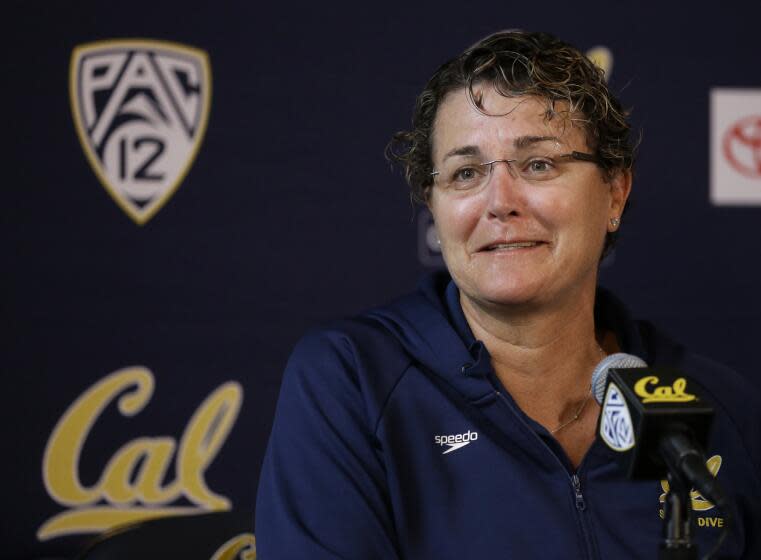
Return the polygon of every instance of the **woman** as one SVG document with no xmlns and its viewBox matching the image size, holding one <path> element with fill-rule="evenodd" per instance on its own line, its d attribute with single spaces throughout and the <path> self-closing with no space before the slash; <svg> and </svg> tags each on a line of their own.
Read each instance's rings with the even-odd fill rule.
<svg viewBox="0 0 761 560">
<path fill-rule="evenodd" d="M 594 440 L 599 407 L 590 396 L 590 373 L 605 354 L 622 351 L 638 355 L 651 365 L 670 365 L 688 372 L 713 399 L 718 411 L 708 455 L 721 457 L 719 477 L 738 505 L 734 530 L 721 552 L 734 559 L 760 556 L 761 494 L 758 408 L 746 405 L 747 389 L 737 374 L 690 354 L 645 323 L 632 321 L 622 304 L 597 286 L 598 263 L 613 241 L 631 189 L 633 152 L 625 113 L 606 87 L 601 71 L 574 48 L 546 34 L 509 31 L 489 36 L 437 70 L 418 99 L 411 131 L 396 134 L 389 153 L 403 164 L 413 195 L 431 209 L 448 273 L 425 278 L 418 292 L 360 316 L 311 333 L 298 345 L 287 367 L 257 499 L 257 547 L 262 558 L 655 558 L 661 534 L 661 483 L 627 481 L 610 450 Z M 717 529 L 697 528 L 693 539 L 705 551 L 716 538 Z"/>
</svg>

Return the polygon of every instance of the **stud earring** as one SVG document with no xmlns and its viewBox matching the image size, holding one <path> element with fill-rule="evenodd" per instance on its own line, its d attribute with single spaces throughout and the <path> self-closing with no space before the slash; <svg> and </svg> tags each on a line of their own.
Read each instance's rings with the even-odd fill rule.
<svg viewBox="0 0 761 560">
<path fill-rule="evenodd" d="M 610 224 L 615 228 L 617 228 L 620 224 L 620 220 L 618 217 L 614 217 L 610 219 Z"/>
</svg>

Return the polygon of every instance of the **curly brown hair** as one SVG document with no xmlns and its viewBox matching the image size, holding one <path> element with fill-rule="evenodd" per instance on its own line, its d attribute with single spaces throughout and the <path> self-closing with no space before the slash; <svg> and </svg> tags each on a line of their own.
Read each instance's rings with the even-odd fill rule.
<svg viewBox="0 0 761 560">
<path fill-rule="evenodd" d="M 401 165 L 415 202 L 427 203 L 433 183 L 432 142 L 434 123 L 438 108 L 448 93 L 466 88 L 471 101 L 477 109 L 483 112 L 479 96 L 473 92 L 475 84 L 491 83 L 499 93 L 507 97 L 532 96 L 547 100 L 547 119 L 559 114 L 555 103 L 563 102 L 565 116 L 584 128 L 589 149 L 593 151 L 607 179 L 622 170 L 633 170 L 635 148 L 631 140 L 631 128 L 627 113 L 608 87 L 603 71 L 576 48 L 547 33 L 509 30 L 495 33 L 481 40 L 458 56 L 439 67 L 418 97 L 414 109 L 411 129 L 395 133 L 386 148 L 386 156 Z M 608 233 L 603 254 L 611 248 L 615 240 L 615 233 Z"/>
</svg>

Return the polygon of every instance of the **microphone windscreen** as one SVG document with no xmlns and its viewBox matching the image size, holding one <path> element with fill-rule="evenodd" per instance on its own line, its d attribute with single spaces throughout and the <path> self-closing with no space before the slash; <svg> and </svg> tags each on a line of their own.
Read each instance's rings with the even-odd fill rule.
<svg viewBox="0 0 761 560">
<path fill-rule="evenodd" d="M 646 362 L 637 356 L 624 353 L 616 353 L 605 357 L 595 368 L 592 375 L 591 382 L 591 390 L 594 397 L 598 404 L 602 404 L 608 375 L 610 369 L 642 368 L 647 366 Z"/>
</svg>

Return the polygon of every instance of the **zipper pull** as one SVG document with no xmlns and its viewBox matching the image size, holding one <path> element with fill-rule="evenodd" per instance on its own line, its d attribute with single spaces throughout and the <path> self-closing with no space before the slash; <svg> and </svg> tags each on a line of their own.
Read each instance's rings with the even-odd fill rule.
<svg viewBox="0 0 761 560">
<path fill-rule="evenodd" d="M 575 499 L 576 507 L 579 511 L 584 511 L 586 508 L 585 500 L 581 492 L 580 480 L 577 474 L 572 474 L 572 482 L 575 495 Z"/>
</svg>

